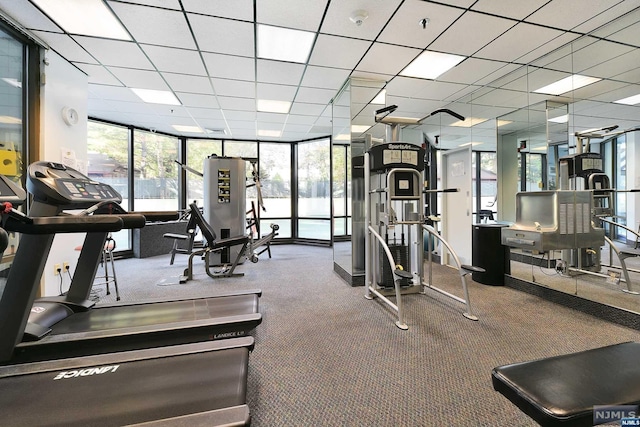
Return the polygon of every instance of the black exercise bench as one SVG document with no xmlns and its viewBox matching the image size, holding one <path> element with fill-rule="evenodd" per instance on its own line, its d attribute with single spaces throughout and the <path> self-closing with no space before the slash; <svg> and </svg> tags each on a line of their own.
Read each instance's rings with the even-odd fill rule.
<svg viewBox="0 0 640 427">
<path fill-rule="evenodd" d="M 640 405 L 640 342 L 626 342 L 576 353 L 498 367 L 493 369 L 492 376 L 493 387 L 529 416 L 542 426 L 594 426 L 594 406 L 605 405 Z"/>
</svg>

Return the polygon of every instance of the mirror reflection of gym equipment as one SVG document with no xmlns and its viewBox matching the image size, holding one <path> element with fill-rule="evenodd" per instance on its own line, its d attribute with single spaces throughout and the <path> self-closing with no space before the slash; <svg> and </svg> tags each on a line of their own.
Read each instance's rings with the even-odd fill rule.
<svg viewBox="0 0 640 427">
<path fill-rule="evenodd" d="M 589 275 L 603 278 L 610 284 L 618 286 L 620 291 L 634 295 L 640 294 L 640 283 L 633 283 L 626 260 L 640 256 L 638 245 L 640 233 L 617 220 L 613 207 L 614 194 L 637 192 L 637 189 L 623 190 L 612 188 L 609 176 L 604 172 L 602 154 L 590 151 L 590 140 L 611 137 L 638 130 L 638 128 L 616 131 L 618 126 L 614 125 L 575 133 L 576 142 L 575 153 L 558 159 L 558 190 L 551 191 L 521 192 L 516 195 L 516 222 L 509 227 L 502 230 L 502 244 L 536 255 L 542 254 L 542 262 L 547 256 L 547 266 L 555 269 L 559 276 L 570 279 L 580 275 Z M 631 246 L 615 243 L 616 227 L 635 237 Z M 602 247 L 609 250 L 606 266 L 602 261 Z M 613 257 L 617 258 L 618 266 L 611 261 Z M 602 271 L 604 266 L 608 269 L 606 273 Z"/>
<path fill-rule="evenodd" d="M 370 299 L 378 298 L 394 310 L 398 318 L 395 324 L 399 329 L 407 330 L 408 326 L 404 319 L 403 294 L 425 293 L 430 289 L 464 304 L 466 308 L 462 315 L 471 320 L 479 320 L 473 312 L 469 298 L 466 276 L 472 272 L 480 272 L 485 270 L 468 265 L 462 265 L 454 250 L 433 226 L 428 224 L 423 212 L 426 206 L 425 193 L 439 191 L 425 186 L 425 149 L 416 145 L 399 142 L 390 142 L 368 146 L 363 158 L 364 178 L 364 213 L 366 229 L 364 234 L 365 282 L 365 298 Z M 432 282 L 432 243 L 437 239 L 451 254 L 460 274 L 463 294 L 462 298 L 434 286 Z M 418 123 L 425 119 L 416 120 L 388 117 L 398 107 L 390 106 L 376 112 L 376 121 L 387 124 L 387 141 L 397 141 L 399 126 Z M 425 236 L 428 243 L 428 280 L 424 281 L 424 248 Z M 428 116 L 442 112 L 461 117 L 450 110 L 438 110 Z M 442 192 L 456 191 L 449 189 Z M 395 297 L 395 302 L 388 297 Z"/>
</svg>

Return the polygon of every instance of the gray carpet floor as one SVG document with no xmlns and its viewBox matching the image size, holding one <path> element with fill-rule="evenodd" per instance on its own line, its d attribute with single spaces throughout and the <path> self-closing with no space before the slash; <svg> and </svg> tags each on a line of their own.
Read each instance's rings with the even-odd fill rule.
<svg viewBox="0 0 640 427">
<path fill-rule="evenodd" d="M 537 425 L 491 387 L 491 371 L 494 366 L 567 353 L 630 340 L 640 340 L 640 332 L 602 321 L 588 315 L 510 288 L 481 285 L 470 281 L 471 302 L 479 321 L 471 321 L 462 316 L 463 305 L 436 293 L 405 296 L 407 331 L 396 329 L 394 313 L 378 301 L 365 300 L 363 287 L 350 287 L 333 273 L 332 249 L 309 246 L 282 245 L 272 247 L 273 258 L 269 259 L 265 252 L 257 264 L 246 263 L 237 268 L 245 277 L 213 280 L 206 275 L 200 260 L 196 260 L 194 281 L 177 285 L 177 278 L 186 266 L 187 256 L 179 256 L 173 266 L 168 265 L 169 256 L 115 261 L 122 302 L 172 296 L 197 297 L 235 290 L 259 288 L 263 291 L 259 306 L 264 320 L 253 333 L 257 345 L 249 358 L 248 403 L 251 409 L 253 426 L 478 426 L 528 426 Z M 433 285 L 460 293 L 460 281 L 456 271 L 444 266 L 433 266 Z M 99 304 L 113 302 L 114 294 L 106 296 L 101 286 Z"/>
</svg>

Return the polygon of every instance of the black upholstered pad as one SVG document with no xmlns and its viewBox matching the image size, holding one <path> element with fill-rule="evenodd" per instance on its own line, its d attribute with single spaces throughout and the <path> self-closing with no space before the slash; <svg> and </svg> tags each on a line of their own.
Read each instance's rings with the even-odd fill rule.
<svg viewBox="0 0 640 427">
<path fill-rule="evenodd" d="M 593 405 L 640 405 L 640 343 L 628 342 L 577 353 L 538 360 L 502 366 L 494 369 L 492 373 L 493 387 L 542 426 L 593 426 Z"/>
</svg>

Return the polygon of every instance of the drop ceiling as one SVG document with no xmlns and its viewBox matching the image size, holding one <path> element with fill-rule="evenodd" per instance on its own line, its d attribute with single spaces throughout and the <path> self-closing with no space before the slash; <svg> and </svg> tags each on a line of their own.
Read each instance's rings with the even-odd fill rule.
<svg viewBox="0 0 640 427">
<path fill-rule="evenodd" d="M 495 119 L 550 100 L 571 103 L 570 129 L 577 130 L 615 124 L 626 129 L 640 124 L 640 106 L 617 105 L 613 101 L 640 93 L 640 0 L 452 0 L 448 1 L 390 0 L 109 0 L 105 2 L 132 38 L 129 42 L 67 33 L 28 0 L 0 0 L 0 10 L 49 45 L 51 49 L 88 75 L 89 89 L 88 112 L 90 117 L 191 137 L 201 137 L 290 141 L 326 136 L 331 128 L 331 102 L 348 78 L 366 79 L 377 89 L 362 96 L 355 93 L 350 115 L 355 124 L 371 126 L 368 132 L 378 139 L 384 137 L 384 124 L 374 122 L 374 110 L 383 106 L 367 105 L 380 89 L 386 89 L 386 105 L 398 105 L 393 115 L 418 119 L 444 107 L 464 116 L 490 120 L 468 128 L 451 127 L 457 119 L 444 113 L 433 116 L 419 126 L 430 138 L 438 134 L 443 148 L 451 148 L 466 142 L 485 142 L 483 149 L 495 148 Z M 314 32 L 313 50 L 304 64 L 258 58 L 256 46 L 256 28 L 260 24 Z M 398 74 L 424 50 L 465 56 L 463 61 L 434 80 L 403 77 Z M 599 82 L 557 97 L 532 91 L 574 73 L 600 78 Z M 177 106 L 147 104 L 138 99 L 128 88 L 140 88 L 172 91 L 181 103 Z M 292 102 L 289 114 L 258 112 L 257 98 Z M 527 124 L 517 119 L 499 128 L 501 133 L 514 132 Z M 177 133 L 173 125 L 195 126 L 205 133 Z M 358 26 L 349 19 L 357 10 L 365 10 L 367 18 Z M 281 138 L 259 137 L 259 130 L 281 131 Z"/>
</svg>

